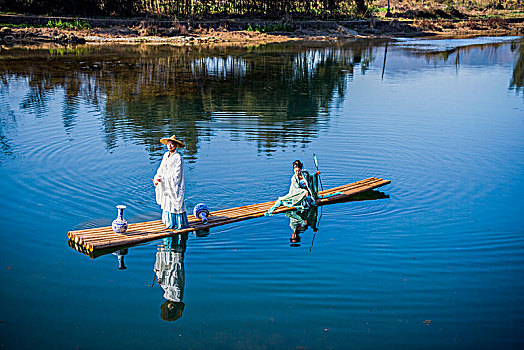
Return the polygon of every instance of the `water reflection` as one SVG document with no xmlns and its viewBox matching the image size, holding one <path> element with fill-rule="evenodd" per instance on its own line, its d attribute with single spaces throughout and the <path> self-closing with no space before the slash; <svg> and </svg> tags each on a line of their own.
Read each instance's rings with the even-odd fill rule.
<svg viewBox="0 0 524 350">
<path fill-rule="evenodd" d="M 175 131 L 187 142 L 186 155 L 189 162 L 195 161 L 200 141 L 207 140 L 223 130 L 233 139 L 256 142 L 259 152 L 270 154 L 276 149 L 296 145 L 306 146 L 320 131 L 329 128 L 331 109 L 342 103 L 347 97 L 348 80 L 352 79 L 355 66 L 366 72 L 380 49 L 385 51 L 381 69 L 388 74 L 398 68 L 386 63 L 386 51 L 380 42 L 361 41 L 334 46 L 302 47 L 283 45 L 273 45 L 256 48 L 175 48 L 167 46 L 147 46 L 87 47 L 68 50 L 22 49 L 0 50 L 0 91 L 1 111 L 0 145 L 3 157 L 14 155 L 10 134 L 17 129 L 16 109 L 41 119 L 49 113 L 58 93 L 62 95 L 59 102 L 63 129 L 71 140 L 79 115 L 86 112 L 82 105 L 87 104 L 89 113 L 98 116 L 106 149 L 111 153 L 120 139 L 144 146 L 150 154 L 152 162 L 162 153 L 157 139 Z M 472 50 L 485 52 L 476 62 L 465 62 L 469 64 L 491 65 L 507 53 L 496 53 L 505 42 L 465 46 L 429 45 L 437 40 L 403 42 L 398 45 L 411 54 L 425 57 L 426 61 L 445 62 L 452 58 L 457 66 L 469 57 Z M 510 44 L 512 57 L 502 57 L 503 61 L 516 60 L 509 88 L 520 90 L 524 83 L 524 60 L 521 48 L 522 42 L 514 41 Z M 24 95 L 17 106 L 12 106 L 9 93 L 19 87 L 24 84 Z M 401 67 L 415 69 L 412 64 L 425 64 L 419 59 Z"/>
<path fill-rule="evenodd" d="M 310 226 L 316 236 L 318 229 L 318 207 L 312 207 L 305 210 L 295 210 L 288 212 L 284 215 L 290 219 L 290 225 L 292 232 L 290 239 L 290 246 L 295 247 L 300 246 L 301 239 L 300 234 L 306 231 Z"/>
<path fill-rule="evenodd" d="M 260 151 L 269 153 L 288 144 L 307 144 L 329 121 L 329 109 L 343 101 L 346 95 L 347 79 L 351 78 L 356 64 L 365 70 L 373 58 L 373 46 L 370 41 L 357 44 L 314 48 L 282 45 L 253 48 L 206 49 L 202 48 L 175 48 L 167 46 L 97 47 L 81 48 L 77 51 L 33 50 L 14 49 L 0 52 L 0 72 L 3 90 L 9 90 L 20 79 L 27 81 L 27 90 L 19 106 L 22 111 L 43 118 L 49 111 L 51 92 L 62 91 L 61 111 L 63 128 L 69 134 L 74 130 L 81 102 L 86 103 L 101 114 L 101 125 L 106 148 L 110 151 L 115 148 L 119 139 L 144 145 L 153 158 L 161 153 L 157 140 L 164 135 L 175 132 L 186 141 L 186 154 L 195 157 L 200 139 L 210 137 L 219 130 L 225 130 L 233 136 L 256 142 Z M 9 141 L 3 137 L 1 141 L 5 144 Z"/>
<path fill-rule="evenodd" d="M 185 284 L 185 266 L 184 262 L 189 234 L 183 233 L 172 237 L 164 238 L 157 249 L 154 267 L 154 277 L 151 287 L 156 284 L 162 288 L 164 301 L 160 308 L 160 317 L 166 321 L 174 321 L 182 317 L 185 306 L 183 301 Z M 313 248 L 314 241 L 320 227 L 324 206 L 314 206 L 305 210 L 296 210 L 284 213 L 290 220 L 289 225 L 292 231 L 289 241 L 291 247 L 300 247 L 302 239 L 300 235 L 304 233 L 311 227 L 313 234 L 309 251 Z M 87 251 L 69 239 L 69 246 L 76 250 L 93 258 L 110 254 L 116 256 L 118 260 L 118 270 L 127 269 L 124 262 L 124 257 L 128 255 L 130 247 L 122 248 L 117 250 L 111 249 L 92 252 Z M 336 201 L 338 203 L 373 200 L 389 198 L 389 195 L 377 190 L 371 190 Z M 195 236 L 206 237 L 210 234 L 209 230 L 195 232 Z"/>
<path fill-rule="evenodd" d="M 55 101 L 57 92 L 61 93 L 60 110 L 63 128 L 71 139 L 84 104 L 88 105 L 88 111 L 98 116 L 106 149 L 110 152 L 118 145 L 118 139 L 145 146 L 153 161 L 163 152 L 157 140 L 164 135 L 175 132 L 187 142 L 185 153 L 190 163 L 196 158 L 200 142 L 224 131 L 234 140 L 245 140 L 255 142 L 260 152 L 270 154 L 277 149 L 297 145 L 305 146 L 323 130 L 329 127 L 331 109 L 342 104 L 347 97 L 348 80 L 352 79 L 355 66 L 366 72 L 380 50 L 384 50 L 384 61 L 379 63 L 387 74 L 394 68 L 386 67 L 386 53 L 381 42 L 359 41 L 328 46 L 271 45 L 255 48 L 223 48 L 152 46 L 90 46 L 73 49 L 0 49 L 0 97 L 2 101 L 0 143 L 4 157 L 11 152 L 11 141 L 8 130 L 16 127 L 15 107 L 38 118 L 46 117 Z M 485 50 L 487 55 L 480 64 L 484 65 L 497 60 L 496 52 L 503 43 L 452 47 L 427 41 L 411 41 L 398 45 L 409 52 L 433 61 L 446 61 L 453 55 L 456 65 L 472 50 Z M 510 86 L 518 90 L 524 85 L 524 67 L 521 47 L 522 42 L 513 41 L 510 50 L 518 55 Z M 11 106 L 8 92 L 25 84 L 25 92 L 18 106 Z"/>
<path fill-rule="evenodd" d="M 524 85 L 524 51 L 523 49 L 524 39 L 517 43 L 515 42 L 511 44 L 511 52 L 518 52 L 518 58 L 513 71 L 511 83 L 511 87 L 520 92 Z"/>
<path fill-rule="evenodd" d="M 524 42 L 524 38 L 514 37 L 482 37 L 479 38 L 439 40 L 423 39 L 405 39 L 394 44 L 400 47 L 410 55 L 417 57 L 422 57 L 426 60 L 411 61 L 409 65 L 410 69 L 414 70 L 423 68 L 429 63 L 437 64 L 441 62 L 447 62 L 451 63 L 458 69 L 461 64 L 473 66 L 493 66 L 502 63 L 516 62 L 513 68 L 513 72 L 509 88 L 519 90 L 524 85 L 524 60 L 521 48 Z M 386 42 L 382 67 L 382 77 L 384 77 L 384 72 L 388 72 L 387 63 L 387 50 L 388 44 Z M 503 48 L 509 46 L 509 50 Z"/>
<path fill-rule="evenodd" d="M 124 262 L 124 258 L 128 253 L 128 248 L 123 248 L 125 249 L 121 249 L 114 252 L 112 254 L 116 256 L 118 260 L 118 269 L 121 270 L 127 269 Z"/>
<path fill-rule="evenodd" d="M 181 317 L 184 309 L 183 297 L 185 281 L 184 258 L 188 236 L 186 232 L 177 236 L 163 239 L 163 244 L 159 246 L 154 267 L 154 271 L 157 279 L 156 282 L 164 291 L 164 297 L 166 300 L 161 307 L 161 318 L 166 321 L 174 321 Z"/>
<path fill-rule="evenodd" d="M 310 228 L 313 230 L 313 235 L 310 247 L 310 251 L 312 250 L 315 238 L 319 230 L 323 212 L 325 204 L 320 207 L 316 206 L 303 210 L 295 210 L 287 212 L 284 215 L 290 219 L 289 225 L 292 231 L 290 239 L 290 247 L 300 247 L 301 238 L 300 234 L 304 233 Z M 386 193 L 376 190 L 372 190 L 357 194 L 356 194 L 348 198 L 344 198 L 340 200 L 331 203 L 342 203 L 360 201 L 364 201 L 384 199 L 391 198 Z"/>
</svg>

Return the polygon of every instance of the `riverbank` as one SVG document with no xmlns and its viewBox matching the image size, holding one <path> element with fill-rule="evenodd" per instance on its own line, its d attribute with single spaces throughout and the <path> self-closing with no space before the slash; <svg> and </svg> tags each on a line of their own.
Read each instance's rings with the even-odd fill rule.
<svg viewBox="0 0 524 350">
<path fill-rule="evenodd" d="M 71 45 L 89 43 L 118 43 L 135 44 L 144 43 L 169 44 L 178 46 L 204 44 L 254 45 L 295 41 L 327 41 L 351 38 L 437 36 L 523 35 L 524 31 L 524 16 L 480 18 L 461 18 L 415 19 L 376 17 L 371 19 L 330 21 L 312 20 L 283 20 L 275 21 L 256 19 L 185 20 L 133 19 L 52 17 L 39 16 L 0 15 L 0 44 L 5 45 L 37 45 L 47 43 L 54 43 L 62 45 Z"/>
</svg>

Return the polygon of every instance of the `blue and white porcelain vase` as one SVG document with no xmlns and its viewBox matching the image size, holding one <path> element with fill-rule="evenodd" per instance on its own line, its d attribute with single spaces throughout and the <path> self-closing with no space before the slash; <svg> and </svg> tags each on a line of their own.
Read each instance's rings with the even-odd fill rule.
<svg viewBox="0 0 524 350">
<path fill-rule="evenodd" d="M 207 218 L 209 215 L 209 209 L 205 204 L 201 203 L 199 203 L 194 207 L 194 211 L 193 212 L 194 216 L 201 219 L 203 224 L 207 224 L 208 220 Z"/>
<path fill-rule="evenodd" d="M 112 228 L 114 232 L 118 234 L 122 234 L 126 232 L 128 226 L 127 222 L 123 217 L 123 212 L 126 207 L 125 205 L 117 205 L 116 207 L 118 210 L 118 215 L 116 219 L 112 222 Z"/>
</svg>

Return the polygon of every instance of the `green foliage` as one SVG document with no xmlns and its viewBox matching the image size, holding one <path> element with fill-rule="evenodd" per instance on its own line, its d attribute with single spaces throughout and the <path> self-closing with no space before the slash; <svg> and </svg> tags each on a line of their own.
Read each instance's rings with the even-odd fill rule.
<svg viewBox="0 0 524 350">
<path fill-rule="evenodd" d="M 357 10 L 356 3 L 353 1 L 344 1 L 340 2 L 337 9 L 336 10 L 336 15 L 338 16 L 342 16 L 359 17 L 359 14 Z"/>
<path fill-rule="evenodd" d="M 446 8 L 446 12 L 450 12 L 454 10 L 454 3 L 456 3 L 452 0 L 446 0 L 445 2 Z"/>
<path fill-rule="evenodd" d="M 4 23 L 0 23 L 0 29 L 1 27 L 16 28 L 25 28 L 40 27 L 36 25 L 31 25 L 26 23 L 18 24 Z"/>
<path fill-rule="evenodd" d="M 76 19 L 72 22 L 66 22 L 68 21 L 63 22 L 62 22 L 61 18 L 60 20 L 49 20 L 46 26 L 46 27 L 50 28 L 71 29 L 75 30 L 80 29 L 88 29 L 91 27 L 89 23 L 85 21 L 83 21 Z"/>
<path fill-rule="evenodd" d="M 81 56 L 87 54 L 91 51 L 89 48 L 78 48 L 74 47 L 72 48 L 62 47 L 60 48 L 53 48 L 49 49 L 49 53 L 52 55 L 56 55 L 61 56 L 69 54 L 73 54 L 77 56 Z"/>
<path fill-rule="evenodd" d="M 248 24 L 247 31 L 252 32 L 259 32 L 263 33 L 272 32 L 290 32 L 294 31 L 294 27 L 291 25 L 287 24 L 275 23 L 276 24 L 256 25 L 252 26 L 251 24 Z"/>
<path fill-rule="evenodd" d="M 380 8 L 374 5 L 371 5 L 367 7 L 367 13 L 371 15 L 374 15 L 380 12 L 385 12 L 387 11 L 387 7 L 384 8 Z M 383 10 L 384 9 L 386 10 Z"/>
<path fill-rule="evenodd" d="M 68 0 L 0 0 L 2 11 L 14 11 L 18 13 L 45 14 L 61 16 L 68 15 L 96 16 L 103 15 L 128 17 L 133 16 L 177 16 L 185 18 L 202 18 L 216 16 L 240 16 L 264 18 L 280 18 L 284 17 L 301 18 L 331 18 L 352 16 L 356 14 L 365 15 L 368 5 L 373 5 L 374 0 L 258 0 L 154 0 L 77 0 L 72 2 Z M 70 28 L 70 25 L 55 21 L 49 25 Z"/>
</svg>

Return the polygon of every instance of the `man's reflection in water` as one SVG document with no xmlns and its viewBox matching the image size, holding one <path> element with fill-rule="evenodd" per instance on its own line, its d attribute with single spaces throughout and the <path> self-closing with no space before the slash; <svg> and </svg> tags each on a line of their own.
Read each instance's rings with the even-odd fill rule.
<svg viewBox="0 0 524 350">
<path fill-rule="evenodd" d="M 164 297 L 166 301 L 161 307 L 161 319 L 168 321 L 174 321 L 181 317 L 184 309 L 183 295 L 185 279 L 184 266 L 184 257 L 188 235 L 186 232 L 177 236 L 163 239 L 163 245 L 160 245 L 156 254 L 156 260 L 154 269 L 158 283 L 164 290 Z"/>
<path fill-rule="evenodd" d="M 290 246 L 295 247 L 300 246 L 301 239 L 300 234 L 305 231 L 306 231 L 308 227 L 311 227 L 315 234 L 318 229 L 318 224 L 317 220 L 318 216 L 318 207 L 314 206 L 306 210 L 295 210 L 287 212 L 285 215 L 290 218 L 290 226 L 293 231 L 290 240 Z"/>
<path fill-rule="evenodd" d="M 121 249 L 112 253 L 113 255 L 117 256 L 119 265 L 118 269 L 121 270 L 123 270 L 127 268 L 124 263 L 124 256 L 128 254 L 128 248 L 123 248 L 125 249 Z"/>
</svg>

